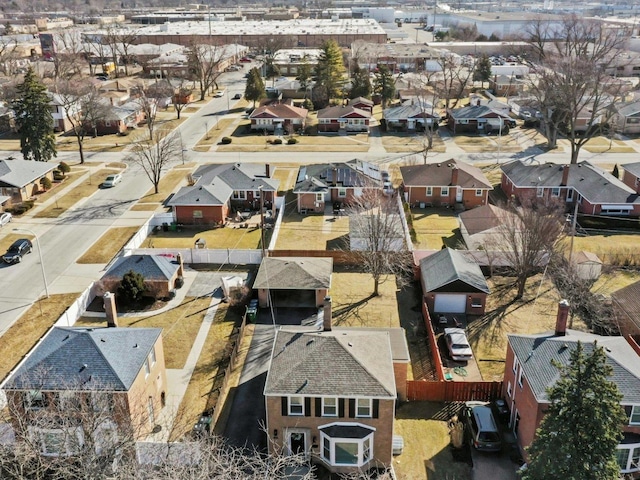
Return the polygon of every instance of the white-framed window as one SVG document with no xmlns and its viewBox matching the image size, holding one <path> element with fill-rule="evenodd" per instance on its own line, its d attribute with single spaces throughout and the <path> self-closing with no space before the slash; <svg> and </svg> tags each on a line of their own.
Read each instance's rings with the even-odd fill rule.
<svg viewBox="0 0 640 480">
<path fill-rule="evenodd" d="M 471 300 L 471 307 L 474 308 L 478 308 L 482 307 L 482 299 L 479 297 L 472 297 Z"/>
<path fill-rule="evenodd" d="M 338 416 L 338 399 L 335 397 L 322 397 L 322 416 L 329 417 L 333 417 Z"/>
<path fill-rule="evenodd" d="M 467 119 L 459 119 L 461 120 L 457 120 L 456 123 L 465 125 L 469 123 L 469 120 Z"/>
<path fill-rule="evenodd" d="M 553 197 L 559 197 L 560 195 L 560 188 L 556 187 L 552 188 L 551 196 Z"/>
<path fill-rule="evenodd" d="M 518 366 L 518 362 L 517 355 L 516 357 L 514 352 L 514 355 L 512 367 L 512 370 L 515 374 L 517 371 Z"/>
<path fill-rule="evenodd" d="M 426 196 L 432 196 L 432 187 L 426 187 Z"/>
<path fill-rule="evenodd" d="M 640 442 L 635 444 L 618 444 L 616 452 L 616 456 L 618 464 L 622 473 L 632 473 L 640 471 Z"/>
<path fill-rule="evenodd" d="M 256 198 L 260 198 L 261 192 L 260 190 L 254 190 L 253 193 L 253 197 Z"/>
<path fill-rule="evenodd" d="M 570 189 L 567 189 L 567 193 L 566 198 L 567 202 L 569 202 L 573 201 L 573 194 L 574 190 L 572 188 L 568 188 Z"/>
<path fill-rule="evenodd" d="M 324 195 L 321 193 L 317 193 L 316 196 L 316 202 L 323 202 L 324 200 Z"/>
<path fill-rule="evenodd" d="M 326 433 L 321 430 L 322 451 L 321 455 L 323 460 L 327 463 L 334 466 L 350 466 L 361 467 L 365 465 L 372 459 L 374 444 L 373 431 L 362 438 L 347 438 L 329 437 Z"/>
<path fill-rule="evenodd" d="M 26 409 L 31 410 L 36 410 L 41 409 L 47 407 L 47 399 L 44 393 L 38 390 L 31 390 L 26 392 L 24 401 Z"/>
<path fill-rule="evenodd" d="M 631 412 L 630 417 L 629 424 L 632 425 L 640 425 L 640 405 L 634 405 Z"/>
<path fill-rule="evenodd" d="M 345 188 L 340 187 L 339 189 L 338 187 L 338 197 L 345 198 L 347 194 L 347 189 Z"/>
<path fill-rule="evenodd" d="M 150 372 L 150 369 L 149 360 L 150 359 L 146 358 L 144 363 L 145 375 L 145 379 L 149 376 Z"/>
<path fill-rule="evenodd" d="M 520 366 L 518 377 L 518 384 L 521 389 L 523 386 L 523 368 Z"/>
<path fill-rule="evenodd" d="M 149 355 L 150 362 L 151 366 L 154 366 L 156 362 L 157 358 L 156 360 L 155 345 L 154 348 L 153 346 Z"/>
<path fill-rule="evenodd" d="M 507 395 L 508 397 L 512 397 L 512 385 L 510 381 L 508 381 L 507 391 Z"/>
<path fill-rule="evenodd" d="M 540 187 L 538 187 L 536 191 L 537 198 L 538 197 L 542 197 L 544 193 L 544 189 Z"/>
<path fill-rule="evenodd" d="M 478 197 L 484 196 L 483 195 L 483 190 L 481 189 L 476 189 L 475 192 L 475 196 Z"/>
<path fill-rule="evenodd" d="M 449 195 L 449 187 L 441 187 L 441 196 L 444 197 L 448 197 Z"/>
<path fill-rule="evenodd" d="M 288 414 L 292 416 L 304 416 L 304 398 L 300 396 L 293 396 L 289 397 L 288 406 Z"/>
<path fill-rule="evenodd" d="M 202 210 L 193 210 L 193 218 L 203 218 L 203 215 Z"/>
<path fill-rule="evenodd" d="M 355 413 L 355 417 L 368 418 L 372 417 L 372 399 L 368 399 L 356 399 L 355 404 L 356 409 Z"/>
<path fill-rule="evenodd" d="M 234 190 L 233 193 L 233 199 L 237 199 L 244 200 L 246 199 L 246 191 L 242 190 L 240 191 Z"/>
<path fill-rule="evenodd" d="M 30 435 L 39 445 L 42 456 L 69 456 L 78 452 L 84 443 L 84 438 L 81 427 L 74 427 L 63 429 L 52 429 L 36 428 L 34 427 L 30 429 Z"/>
</svg>

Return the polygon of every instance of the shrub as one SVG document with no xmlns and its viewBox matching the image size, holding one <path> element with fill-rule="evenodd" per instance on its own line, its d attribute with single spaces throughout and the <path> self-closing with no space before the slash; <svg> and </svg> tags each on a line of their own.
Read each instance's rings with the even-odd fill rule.
<svg viewBox="0 0 640 480">
<path fill-rule="evenodd" d="M 314 107 L 313 103 L 311 99 L 307 98 L 308 99 L 305 99 L 302 105 L 302 107 L 310 111 L 312 111 Z"/>
<path fill-rule="evenodd" d="M 275 138 L 272 142 L 273 145 L 280 145 L 284 142 L 281 141 L 283 140 L 278 138 L 276 140 Z"/>
<path fill-rule="evenodd" d="M 287 144 L 291 145 L 299 143 L 297 142 L 299 141 L 295 138 L 289 138 L 287 142 Z"/>
<path fill-rule="evenodd" d="M 54 181 L 60 181 L 64 179 L 64 174 L 59 170 L 54 170 L 53 173 L 53 177 Z"/>
<path fill-rule="evenodd" d="M 50 189 L 52 185 L 52 184 L 51 180 L 47 177 L 43 177 L 42 179 L 41 177 L 40 183 L 45 191 Z"/>
<path fill-rule="evenodd" d="M 130 270 L 124 274 L 122 280 L 118 289 L 118 293 L 126 303 L 131 303 L 139 301 L 143 296 L 145 292 L 144 277 L 139 273 L 134 272 L 133 270 Z"/>
<path fill-rule="evenodd" d="M 71 169 L 69 165 L 67 163 L 63 162 L 61 162 L 58 167 L 58 170 L 64 174 L 69 173 Z"/>
<path fill-rule="evenodd" d="M 222 138 L 220 143 L 223 144 L 228 144 L 232 143 L 232 139 L 230 137 L 226 137 L 226 136 Z"/>
</svg>

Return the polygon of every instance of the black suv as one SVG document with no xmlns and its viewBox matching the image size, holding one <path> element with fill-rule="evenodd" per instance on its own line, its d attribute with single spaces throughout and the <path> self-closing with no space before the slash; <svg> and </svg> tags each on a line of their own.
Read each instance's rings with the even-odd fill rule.
<svg viewBox="0 0 640 480">
<path fill-rule="evenodd" d="M 19 263 L 24 255 L 32 252 L 33 247 L 31 241 L 28 239 L 19 239 L 14 242 L 9 248 L 6 253 L 2 257 L 3 261 L 9 264 Z"/>
</svg>

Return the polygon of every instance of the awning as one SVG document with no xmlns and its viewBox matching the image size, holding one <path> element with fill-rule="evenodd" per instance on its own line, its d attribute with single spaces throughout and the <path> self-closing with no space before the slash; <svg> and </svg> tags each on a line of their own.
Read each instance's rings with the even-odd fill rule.
<svg viewBox="0 0 640 480">
<path fill-rule="evenodd" d="M 605 204 L 601 205 L 601 210 L 625 210 L 630 211 L 634 209 L 634 205 L 622 204 L 617 204 L 619 205 L 611 204 Z"/>
</svg>

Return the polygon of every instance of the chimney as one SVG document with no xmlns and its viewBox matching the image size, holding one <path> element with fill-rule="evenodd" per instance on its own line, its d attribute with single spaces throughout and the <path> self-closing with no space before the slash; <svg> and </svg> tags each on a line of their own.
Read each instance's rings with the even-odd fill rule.
<svg viewBox="0 0 640 480">
<path fill-rule="evenodd" d="M 332 302 L 330 296 L 326 296 L 324 299 L 323 308 L 323 331 L 332 331 Z"/>
<path fill-rule="evenodd" d="M 451 184 L 452 186 L 456 186 L 458 182 L 459 171 L 458 167 L 454 166 L 452 170 L 451 177 Z"/>
<path fill-rule="evenodd" d="M 569 165 L 565 165 L 563 166 L 561 186 L 566 186 L 568 181 L 569 169 L 570 169 Z"/>
<path fill-rule="evenodd" d="M 338 171 L 337 167 L 334 167 L 332 170 L 333 179 L 332 184 L 333 187 L 337 186 L 338 178 Z"/>
<path fill-rule="evenodd" d="M 183 258 L 181 254 L 182 253 L 178 253 L 176 257 L 176 259 L 178 263 L 178 273 L 177 271 L 178 277 L 183 277 L 184 275 Z"/>
<path fill-rule="evenodd" d="M 558 336 L 565 336 L 566 334 L 567 323 L 569 311 L 569 303 L 565 298 L 559 302 L 556 322 L 555 335 Z"/>
<path fill-rule="evenodd" d="M 116 305 L 115 300 L 115 295 L 110 292 L 106 292 L 103 297 L 105 313 L 106 313 L 107 325 L 109 327 L 118 327 L 118 321 Z"/>
<path fill-rule="evenodd" d="M 265 166 L 265 176 L 268 178 L 270 178 L 270 164 L 267 163 Z"/>
</svg>

